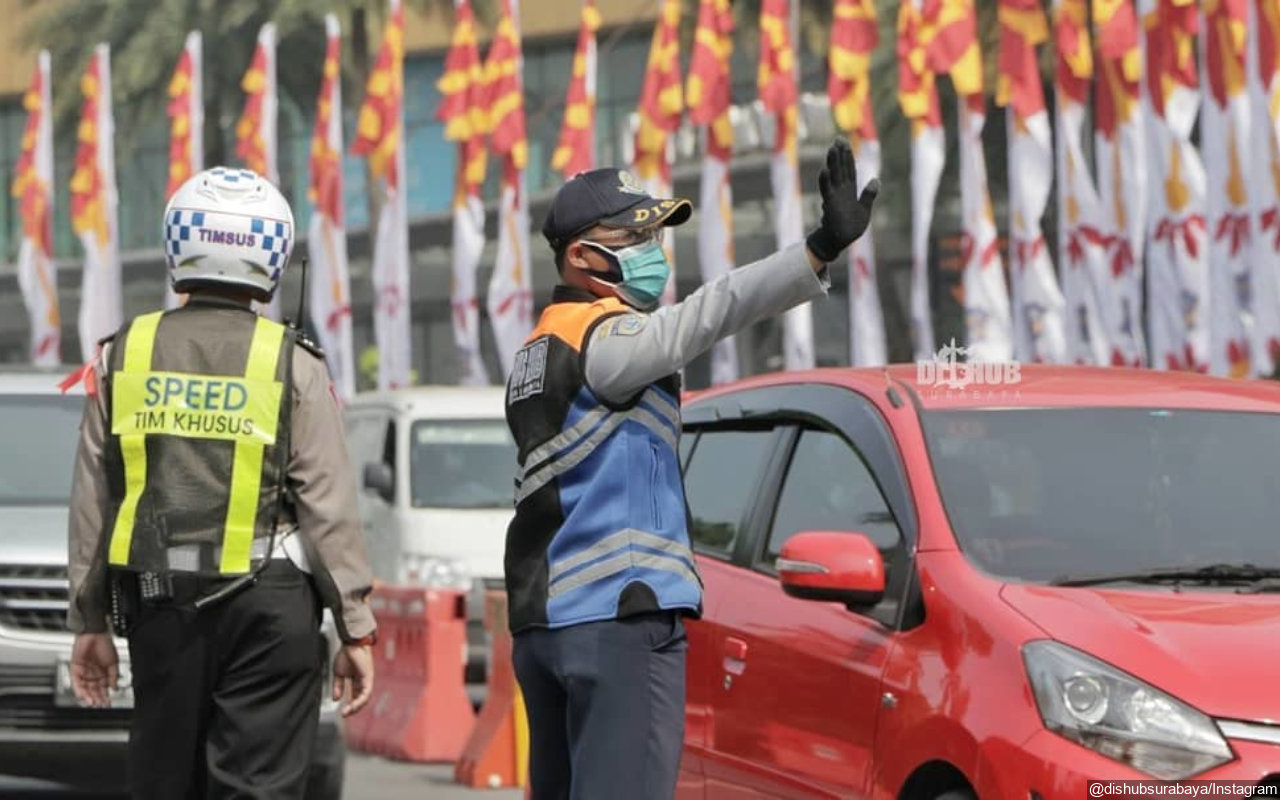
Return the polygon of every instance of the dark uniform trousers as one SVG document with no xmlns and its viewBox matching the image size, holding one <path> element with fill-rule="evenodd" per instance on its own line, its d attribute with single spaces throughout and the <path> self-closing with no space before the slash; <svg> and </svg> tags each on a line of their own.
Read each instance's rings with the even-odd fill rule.
<svg viewBox="0 0 1280 800">
<path fill-rule="evenodd" d="M 178 597 L 172 605 L 142 605 L 128 639 L 135 704 L 129 748 L 129 770 L 133 797 L 147 800 L 247 798 L 279 800 L 303 798 L 318 724 L 324 646 L 320 628 L 321 606 L 309 576 L 286 560 L 273 560 L 265 567 L 257 584 L 222 602 L 197 611 Z"/>
<path fill-rule="evenodd" d="M 514 635 L 514 666 L 524 695 L 530 726 L 529 778 L 532 800 L 670 800 L 675 793 L 683 741 L 687 642 L 682 616 L 675 612 L 655 612 L 556 629 L 531 628 Z"/>
</svg>

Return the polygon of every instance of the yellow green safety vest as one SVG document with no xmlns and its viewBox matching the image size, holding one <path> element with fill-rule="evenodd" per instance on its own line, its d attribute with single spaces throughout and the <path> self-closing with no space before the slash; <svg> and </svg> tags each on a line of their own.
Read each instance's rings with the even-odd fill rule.
<svg viewBox="0 0 1280 800">
<path fill-rule="evenodd" d="M 287 463 L 288 404 L 282 402 L 290 385 L 292 338 L 283 326 L 239 308 L 192 307 L 148 314 L 136 318 L 114 342 L 108 371 L 110 427 L 107 451 L 109 493 L 114 513 L 109 523 L 108 563 L 113 567 L 152 572 L 178 572 L 225 576 L 248 573 L 255 558 L 264 556 L 254 543 L 271 535 Z"/>
</svg>

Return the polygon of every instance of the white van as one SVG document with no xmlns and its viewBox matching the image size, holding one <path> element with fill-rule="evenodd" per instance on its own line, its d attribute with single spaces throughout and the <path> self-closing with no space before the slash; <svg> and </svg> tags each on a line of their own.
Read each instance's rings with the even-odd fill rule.
<svg viewBox="0 0 1280 800">
<path fill-rule="evenodd" d="M 375 578 L 385 583 L 417 585 L 468 591 L 469 642 L 468 683 L 483 684 L 485 641 L 482 631 L 483 591 L 503 588 L 503 555 L 507 528 L 513 515 L 516 446 L 504 418 L 504 387 L 431 386 L 358 394 L 345 408 L 348 448 L 360 481 L 359 504 Z"/>
</svg>

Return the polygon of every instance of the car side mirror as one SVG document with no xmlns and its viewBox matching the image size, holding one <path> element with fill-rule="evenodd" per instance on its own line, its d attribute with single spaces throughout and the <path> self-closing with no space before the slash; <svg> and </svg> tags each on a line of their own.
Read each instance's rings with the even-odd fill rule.
<svg viewBox="0 0 1280 800">
<path fill-rule="evenodd" d="M 363 485 L 366 490 L 371 490 L 388 503 L 393 503 L 395 494 L 394 475 L 392 468 L 384 462 L 369 462 L 364 465 L 363 476 Z"/>
<path fill-rule="evenodd" d="M 856 532 L 811 531 L 798 533 L 787 540 L 776 562 L 782 588 L 787 595 L 801 599 L 840 602 L 852 610 L 869 608 L 879 603 L 884 598 L 886 581 L 883 560 L 879 551 L 868 536 Z"/>
</svg>

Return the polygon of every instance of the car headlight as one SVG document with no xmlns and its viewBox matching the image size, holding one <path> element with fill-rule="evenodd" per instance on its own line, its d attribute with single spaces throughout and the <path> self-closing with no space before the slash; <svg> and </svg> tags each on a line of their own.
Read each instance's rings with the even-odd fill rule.
<svg viewBox="0 0 1280 800">
<path fill-rule="evenodd" d="M 438 556 L 410 554 L 404 557 L 405 583 L 433 589 L 452 590 L 467 590 L 471 588 L 472 580 L 469 568 L 464 562 L 456 559 Z"/>
<path fill-rule="evenodd" d="M 1035 641 L 1023 646 L 1024 662 L 1043 722 L 1049 730 L 1115 760 L 1162 780 L 1181 780 L 1232 760 L 1235 755 L 1213 721 L 1202 712 L 1114 667 L 1073 648 L 1051 641 Z"/>
</svg>

